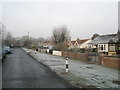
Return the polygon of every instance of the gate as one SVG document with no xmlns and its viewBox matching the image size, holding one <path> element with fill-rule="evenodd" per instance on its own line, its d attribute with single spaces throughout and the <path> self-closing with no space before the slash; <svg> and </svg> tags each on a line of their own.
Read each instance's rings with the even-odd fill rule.
<svg viewBox="0 0 120 90">
<path fill-rule="evenodd" d="M 89 61 L 95 63 L 99 63 L 99 58 L 98 57 L 100 53 L 96 52 L 89 52 L 88 55 Z"/>
</svg>

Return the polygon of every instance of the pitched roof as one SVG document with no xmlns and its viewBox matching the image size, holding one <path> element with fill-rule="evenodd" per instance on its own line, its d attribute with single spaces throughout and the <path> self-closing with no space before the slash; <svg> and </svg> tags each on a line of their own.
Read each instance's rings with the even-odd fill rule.
<svg viewBox="0 0 120 90">
<path fill-rule="evenodd" d="M 76 41 L 77 41 L 78 44 L 81 44 L 89 40 L 90 39 L 85 39 L 81 40 L 77 39 L 77 40 L 75 40 L 68 42 L 71 43 L 74 45 Z"/>
<path fill-rule="evenodd" d="M 110 34 L 106 35 L 101 35 L 97 37 L 88 44 L 100 44 L 104 43 L 104 44 L 108 43 L 111 39 L 115 37 L 117 34 Z"/>
<path fill-rule="evenodd" d="M 90 39 L 85 39 L 81 40 L 77 40 L 78 44 L 81 44 L 89 40 Z"/>
<path fill-rule="evenodd" d="M 77 41 L 73 40 L 75 41 L 71 41 L 72 45 L 73 44 Z"/>
<path fill-rule="evenodd" d="M 120 32 L 119 29 L 117 35 L 108 42 L 109 43 L 120 43 Z"/>
</svg>

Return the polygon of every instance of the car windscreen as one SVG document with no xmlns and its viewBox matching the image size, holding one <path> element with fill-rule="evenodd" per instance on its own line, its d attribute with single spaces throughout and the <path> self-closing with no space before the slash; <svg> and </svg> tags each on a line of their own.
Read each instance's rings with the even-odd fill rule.
<svg viewBox="0 0 120 90">
<path fill-rule="evenodd" d="M 9 50 L 11 48 L 9 47 L 4 47 L 4 50 Z"/>
</svg>

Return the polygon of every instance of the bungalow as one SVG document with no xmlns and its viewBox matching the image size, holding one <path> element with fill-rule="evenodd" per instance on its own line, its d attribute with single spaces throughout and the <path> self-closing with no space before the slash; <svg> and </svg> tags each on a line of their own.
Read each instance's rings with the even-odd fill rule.
<svg viewBox="0 0 120 90">
<path fill-rule="evenodd" d="M 89 47 L 88 43 L 91 42 L 91 39 L 86 40 L 84 43 L 81 44 L 80 48 L 83 49 L 88 49 Z"/>
<path fill-rule="evenodd" d="M 96 49 L 98 52 L 103 53 L 109 55 L 116 54 L 116 50 L 117 52 L 120 47 L 119 48 L 120 43 L 119 45 L 120 41 L 120 31 L 118 30 L 117 34 L 113 34 L 103 35 L 98 36 L 89 43 L 89 48 L 94 49 Z"/>
<path fill-rule="evenodd" d="M 108 48 L 109 52 L 108 53 L 109 55 L 120 54 L 120 30 L 118 30 L 117 35 L 108 42 L 108 46 L 109 44 Z"/>
</svg>

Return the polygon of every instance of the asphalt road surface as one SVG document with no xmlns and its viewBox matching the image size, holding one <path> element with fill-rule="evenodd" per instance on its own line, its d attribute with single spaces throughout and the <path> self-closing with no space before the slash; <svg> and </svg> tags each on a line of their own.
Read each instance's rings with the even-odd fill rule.
<svg viewBox="0 0 120 90">
<path fill-rule="evenodd" d="M 2 85 L 2 87 L 5 88 L 71 88 L 71 85 L 70 85 L 64 80 L 60 77 L 56 75 L 56 74 L 52 72 L 46 67 L 38 61 L 34 59 L 30 56 L 23 50 L 20 48 L 16 48 L 15 50 L 14 48 L 13 54 L 9 54 L 5 60 L 4 61 L 2 67 L 2 82 L 3 80 Z"/>
</svg>

